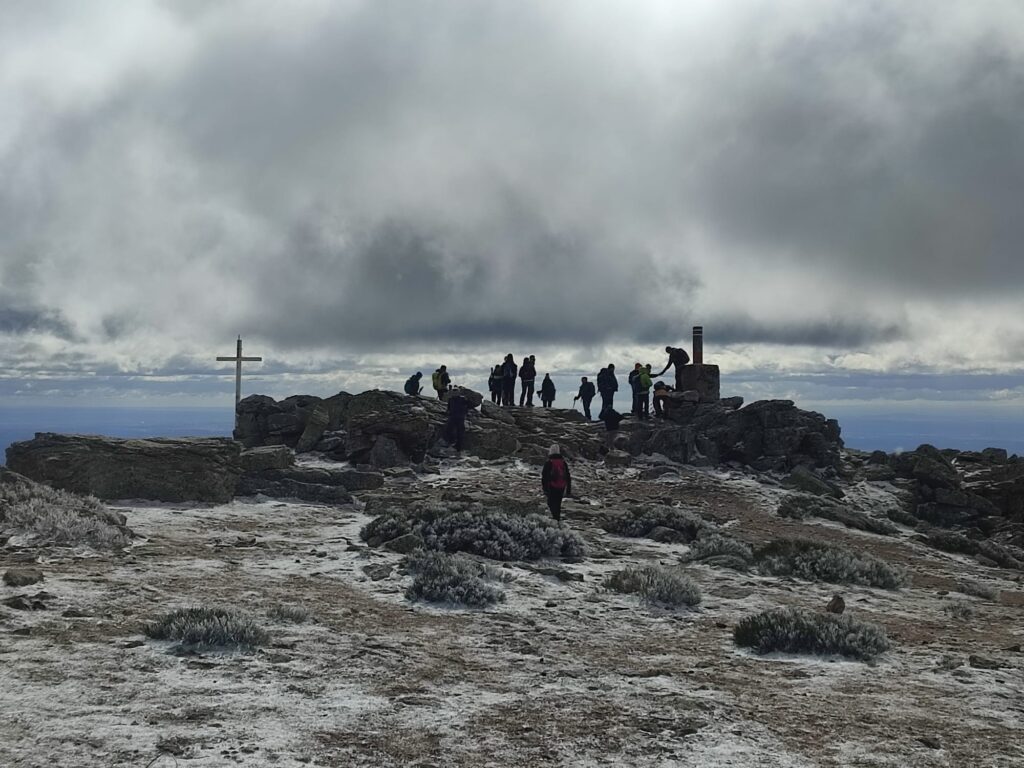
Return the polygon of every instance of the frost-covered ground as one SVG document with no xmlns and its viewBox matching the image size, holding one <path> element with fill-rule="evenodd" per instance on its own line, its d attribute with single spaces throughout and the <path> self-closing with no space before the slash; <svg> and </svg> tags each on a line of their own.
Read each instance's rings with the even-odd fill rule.
<svg viewBox="0 0 1024 768">
<path fill-rule="evenodd" d="M 335 508 L 263 500 L 214 507 L 118 504 L 140 537 L 128 554 L 117 557 L 12 548 L 0 549 L 0 569 L 38 560 L 46 581 L 31 587 L 0 587 L 0 598 L 46 590 L 48 610 L 26 612 L 0 607 L 0 766 L 535 766 L 1024 766 L 1024 630 L 1019 575 L 925 548 L 907 531 L 894 539 L 846 529 L 832 522 L 780 520 L 772 511 L 782 491 L 741 475 L 683 470 L 680 475 L 641 482 L 636 471 L 577 464 L 574 471 L 578 500 L 566 503 L 567 525 L 585 538 L 589 556 L 581 563 L 507 564 L 506 602 L 486 611 L 448 609 L 407 602 L 399 555 L 366 547 L 357 534 L 369 519 L 361 506 Z M 601 591 L 602 575 L 627 564 L 677 564 L 687 547 L 608 535 L 597 524 L 601 515 L 649 500 L 684 505 L 754 544 L 784 534 L 846 542 L 910 570 L 914 584 L 897 592 L 804 583 L 689 565 L 705 596 L 698 610 L 673 613 L 642 607 L 634 598 Z M 884 625 L 896 647 L 873 665 L 828 658 L 758 656 L 734 647 L 731 628 L 745 615 L 779 604 L 821 609 L 837 590 L 844 595 L 849 613 Z M 305 624 L 264 623 L 274 637 L 271 646 L 251 655 L 180 655 L 141 634 L 142 624 L 165 610 L 192 605 L 226 605 L 263 617 L 275 605 L 305 605 L 314 617 Z M 455 461 L 416 481 L 394 479 L 379 493 L 402 501 L 466 492 L 539 496 L 536 467 Z M 997 603 L 956 592 L 964 578 L 1003 590 Z M 974 616 L 956 620 L 944 609 L 956 603 L 970 603 Z M 1003 669 L 976 669 L 967 662 L 972 653 L 1000 663 Z M 881 485 L 855 490 L 866 503 L 886 492 Z"/>
</svg>

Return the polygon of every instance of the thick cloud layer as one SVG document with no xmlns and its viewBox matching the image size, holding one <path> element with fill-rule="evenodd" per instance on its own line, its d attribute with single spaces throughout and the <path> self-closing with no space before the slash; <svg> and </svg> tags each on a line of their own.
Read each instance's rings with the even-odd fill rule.
<svg viewBox="0 0 1024 768">
<path fill-rule="evenodd" d="M 133 375 L 176 374 L 176 355 L 199 364 L 243 333 L 267 355 L 301 371 L 307 354 L 353 362 L 373 355 L 428 362 L 433 349 L 468 369 L 515 345 L 543 348 L 569 369 L 686 339 L 690 324 L 707 326 L 709 350 L 735 371 L 1021 371 L 1024 351 L 1020 200 L 1024 191 L 1024 8 L 1011 0 L 937 9 L 930 1 L 852 3 L 823 1 L 486 3 L 310 0 L 291 3 L 7 3 L 0 13 L 0 350 L 13 364 L 7 377 L 40 377 L 44 360 Z"/>
</svg>

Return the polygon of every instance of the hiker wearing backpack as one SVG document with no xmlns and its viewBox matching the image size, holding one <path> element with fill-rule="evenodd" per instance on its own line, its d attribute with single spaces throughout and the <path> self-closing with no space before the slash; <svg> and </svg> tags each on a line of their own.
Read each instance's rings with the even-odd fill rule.
<svg viewBox="0 0 1024 768">
<path fill-rule="evenodd" d="M 554 444 L 550 447 L 547 460 L 542 471 L 542 487 L 550 510 L 554 519 L 560 523 L 561 519 L 561 506 L 564 497 L 571 497 L 571 476 L 567 462 L 562 456 L 558 445 Z"/>
<path fill-rule="evenodd" d="M 522 383 L 522 388 L 520 396 L 519 405 L 532 407 L 535 386 L 536 370 L 533 362 L 534 358 L 532 357 L 525 357 L 519 372 L 519 377 Z"/>
<path fill-rule="evenodd" d="M 595 395 L 595 388 L 593 382 L 589 382 L 587 377 L 582 377 L 580 387 L 577 395 L 574 399 L 574 403 L 578 400 L 582 400 L 584 413 L 585 417 L 588 422 L 592 420 L 590 408 L 590 404 Z"/>
<path fill-rule="evenodd" d="M 541 385 L 540 392 L 543 408 L 550 408 L 552 405 L 556 395 L 556 389 L 554 383 L 549 374 L 546 373 Z"/>
<path fill-rule="evenodd" d="M 436 393 L 439 400 L 442 400 L 450 385 L 451 380 L 447 370 L 446 365 L 441 365 L 432 375 L 432 385 Z"/>
<path fill-rule="evenodd" d="M 653 374 L 652 378 L 656 378 L 664 374 L 671 367 L 675 366 L 675 387 L 677 391 L 682 391 L 683 384 L 682 379 L 683 373 L 682 368 L 690 362 L 690 358 L 688 354 L 684 349 L 667 346 L 665 349 L 669 356 L 668 362 L 663 370 L 657 374 Z"/>
<path fill-rule="evenodd" d="M 515 382 L 518 372 L 518 368 L 512 355 L 508 353 L 502 365 L 502 403 L 505 407 L 514 405 L 515 386 Z"/>
<path fill-rule="evenodd" d="M 488 379 L 488 387 L 490 392 L 492 404 L 501 404 L 502 386 L 502 366 L 499 364 L 492 369 Z"/>
<path fill-rule="evenodd" d="M 466 429 L 466 417 L 471 407 L 469 400 L 456 389 L 448 400 L 447 419 L 444 432 L 445 439 L 457 452 L 461 452 Z"/>
<path fill-rule="evenodd" d="M 615 439 L 618 433 L 620 423 L 626 417 L 609 407 L 600 414 L 599 419 L 604 422 L 606 430 L 606 449 L 611 450 L 614 446 Z"/>
<path fill-rule="evenodd" d="M 618 389 L 617 379 L 615 375 L 615 368 L 614 364 L 610 364 L 600 371 L 597 377 L 597 388 L 602 400 L 601 413 L 613 407 L 614 394 Z"/>
<path fill-rule="evenodd" d="M 417 372 L 407 380 L 404 386 L 404 390 L 407 395 L 415 396 L 418 395 L 422 392 L 422 387 L 419 385 L 422 378 L 422 372 Z"/>
<path fill-rule="evenodd" d="M 651 365 L 648 364 L 640 370 L 635 381 L 637 386 L 637 416 L 645 420 L 649 418 L 650 396 L 650 391 L 652 386 Z"/>
</svg>

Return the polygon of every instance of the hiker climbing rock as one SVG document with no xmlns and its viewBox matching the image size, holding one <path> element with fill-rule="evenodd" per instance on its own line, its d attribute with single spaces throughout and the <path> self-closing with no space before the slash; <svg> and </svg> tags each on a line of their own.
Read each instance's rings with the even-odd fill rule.
<svg viewBox="0 0 1024 768">
<path fill-rule="evenodd" d="M 554 383 L 549 374 L 546 373 L 542 382 L 540 390 L 540 394 L 542 402 L 542 406 L 549 409 L 552 405 L 556 395 L 556 389 Z"/>
<path fill-rule="evenodd" d="M 448 400 L 447 419 L 445 427 L 445 439 L 456 451 L 461 452 L 465 433 L 465 426 L 466 417 L 471 407 L 469 400 L 456 389 Z"/>
<path fill-rule="evenodd" d="M 588 422 L 592 419 L 590 405 L 595 395 L 596 391 L 594 384 L 588 381 L 587 377 L 581 377 L 581 384 L 578 393 L 574 399 L 574 404 L 577 400 L 581 400 L 583 404 L 584 414 Z"/>
<path fill-rule="evenodd" d="M 404 386 L 404 390 L 407 395 L 419 395 L 422 391 L 422 387 L 419 385 L 422 378 L 422 372 L 417 372 L 407 380 Z"/>
<path fill-rule="evenodd" d="M 599 419 L 604 422 L 606 431 L 605 445 L 608 450 L 611 450 L 614 446 L 615 439 L 618 433 L 619 426 L 625 416 L 616 411 L 612 408 L 608 407 L 599 415 Z"/>
<path fill-rule="evenodd" d="M 664 349 L 669 354 L 669 359 L 664 369 L 657 374 L 653 374 L 653 378 L 657 378 L 667 372 L 669 368 L 675 366 L 675 389 L 678 391 L 683 391 L 682 370 L 690 361 L 689 355 L 684 349 L 668 346 Z"/>
<path fill-rule="evenodd" d="M 569 467 L 566 461 L 562 456 L 559 445 L 555 444 L 550 447 L 547 460 L 542 471 L 542 488 L 545 494 L 548 505 L 554 519 L 560 522 L 561 518 L 561 506 L 564 497 L 571 497 L 571 477 Z"/>
<path fill-rule="evenodd" d="M 618 383 L 615 374 L 615 368 L 614 364 L 610 364 L 600 371 L 597 377 L 597 388 L 602 398 L 601 413 L 613 407 L 614 394 L 618 389 Z"/>
<path fill-rule="evenodd" d="M 674 390 L 662 381 L 654 382 L 653 389 L 653 404 L 656 417 L 661 418 L 665 417 L 665 402 L 668 394 Z"/>
</svg>

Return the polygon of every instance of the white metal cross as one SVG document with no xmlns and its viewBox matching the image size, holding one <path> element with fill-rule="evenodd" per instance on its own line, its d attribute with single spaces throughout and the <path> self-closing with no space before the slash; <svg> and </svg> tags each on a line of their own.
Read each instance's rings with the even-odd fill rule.
<svg viewBox="0 0 1024 768">
<path fill-rule="evenodd" d="M 237 349 L 236 356 L 232 357 L 220 356 L 216 358 L 217 361 L 236 362 L 236 422 L 237 420 L 237 407 L 241 398 L 241 382 L 242 362 L 257 362 L 262 361 L 262 357 L 243 357 L 242 352 L 242 340 L 239 335 L 237 342 Z"/>
</svg>

